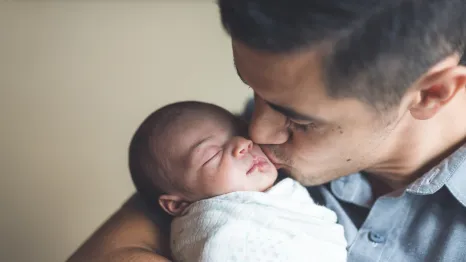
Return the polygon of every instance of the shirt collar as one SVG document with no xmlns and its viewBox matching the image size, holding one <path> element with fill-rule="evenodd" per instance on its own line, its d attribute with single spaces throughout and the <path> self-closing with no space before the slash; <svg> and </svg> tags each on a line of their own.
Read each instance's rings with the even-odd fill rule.
<svg viewBox="0 0 466 262">
<path fill-rule="evenodd" d="M 434 194 L 443 187 L 446 186 L 452 194 L 460 203 L 466 207 L 466 144 L 465 144 L 442 162 L 407 187 L 406 192 L 418 195 L 427 195 Z M 331 190 L 336 197 L 343 201 L 364 207 L 370 208 L 374 201 L 371 187 L 367 179 L 362 174 L 358 173 L 335 180 L 330 183 Z"/>
<path fill-rule="evenodd" d="M 445 186 L 446 186 L 457 200 L 461 203 L 466 206 L 466 145 L 463 145 L 451 155 L 445 159 L 438 165 L 407 187 L 407 192 L 419 195 L 426 195 L 433 194 Z"/>
<path fill-rule="evenodd" d="M 331 182 L 330 185 L 331 190 L 336 197 L 343 201 L 367 208 L 371 208 L 373 201 L 373 197 L 372 190 L 370 184 L 366 178 L 362 174 L 358 173 L 352 175 L 340 178 Z"/>
</svg>

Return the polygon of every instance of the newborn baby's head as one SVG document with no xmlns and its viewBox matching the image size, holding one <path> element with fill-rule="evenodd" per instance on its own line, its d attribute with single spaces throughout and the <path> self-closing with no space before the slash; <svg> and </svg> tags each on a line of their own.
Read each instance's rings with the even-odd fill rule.
<svg viewBox="0 0 466 262">
<path fill-rule="evenodd" d="M 236 191 L 264 191 L 272 186 L 277 177 L 277 171 L 259 147 L 244 137 L 247 133 L 247 128 L 245 124 L 225 109 L 214 105 L 200 102 L 187 101 L 170 104 L 156 111 L 146 118 L 135 133 L 131 142 L 129 153 L 129 162 L 131 175 L 136 188 L 143 197 L 151 203 L 157 203 L 168 213 L 172 215 L 179 215 L 191 202 Z"/>
</svg>

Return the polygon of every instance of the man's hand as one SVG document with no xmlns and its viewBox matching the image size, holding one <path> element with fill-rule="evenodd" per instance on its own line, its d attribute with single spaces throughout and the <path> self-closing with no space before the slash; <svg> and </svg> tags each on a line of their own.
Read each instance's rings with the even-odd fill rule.
<svg viewBox="0 0 466 262">
<path fill-rule="evenodd" d="M 138 197 L 135 195 L 127 201 L 123 207 L 119 210 L 96 231 L 66 262 L 133 262 L 137 261 L 158 262 L 163 262 L 170 261 L 169 240 L 168 234 L 163 232 L 147 215 Z"/>
</svg>

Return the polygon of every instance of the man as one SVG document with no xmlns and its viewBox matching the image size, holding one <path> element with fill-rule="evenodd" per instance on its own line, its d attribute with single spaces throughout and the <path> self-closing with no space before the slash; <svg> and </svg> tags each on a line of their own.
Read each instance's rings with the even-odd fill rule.
<svg viewBox="0 0 466 262">
<path fill-rule="evenodd" d="M 466 2 L 462 0 L 403 0 L 389 1 L 367 0 L 219 0 L 223 25 L 232 38 L 232 48 L 239 77 L 255 91 L 255 107 L 250 126 L 251 139 L 261 144 L 270 158 L 293 177 L 308 186 L 311 194 L 336 212 L 346 231 L 350 261 L 462 261 L 466 254 L 466 122 L 466 68 L 459 62 L 465 49 L 466 29 Z M 69 261 L 165 261 L 162 256 L 168 256 L 166 236 L 133 199 L 88 240 Z"/>
</svg>

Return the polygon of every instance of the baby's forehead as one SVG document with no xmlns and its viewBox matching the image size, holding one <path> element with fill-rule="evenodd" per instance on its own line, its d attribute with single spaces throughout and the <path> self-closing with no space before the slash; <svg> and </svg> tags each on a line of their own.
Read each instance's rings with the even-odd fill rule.
<svg viewBox="0 0 466 262">
<path fill-rule="evenodd" d="M 209 118 L 204 118 L 200 119 L 190 119 L 182 123 L 177 123 L 177 125 L 173 125 L 165 131 L 163 135 L 157 138 L 158 142 L 154 149 L 161 160 L 163 160 L 170 169 L 176 168 L 179 171 L 184 172 L 184 169 L 189 167 L 192 159 L 200 153 L 199 150 L 207 144 L 212 145 L 219 143 L 235 134 L 235 127 L 234 123 L 224 122 Z"/>
<path fill-rule="evenodd" d="M 228 133 L 234 133 L 237 127 L 233 117 L 231 118 L 206 114 L 201 114 L 187 114 L 174 120 L 168 125 L 166 127 L 162 135 L 158 138 L 159 144 L 164 144 L 164 147 L 168 147 L 172 150 L 183 151 L 207 136 L 216 135 L 220 135 Z"/>
<path fill-rule="evenodd" d="M 236 132 L 236 123 L 227 119 L 218 119 L 207 117 L 206 118 L 188 119 L 183 123 L 180 123 L 172 130 L 171 134 L 174 134 L 173 138 L 177 141 L 179 141 L 188 146 L 196 143 L 203 138 L 208 137 L 214 135 L 219 135 L 232 134 Z"/>
<path fill-rule="evenodd" d="M 190 111 L 182 115 L 174 121 L 173 126 L 177 129 L 182 132 L 186 130 L 189 130 L 198 128 L 215 126 L 220 128 L 229 129 L 235 129 L 237 124 L 238 119 L 231 114 L 230 113 L 217 110 L 208 110 L 204 109 L 202 110 L 196 110 Z"/>
<path fill-rule="evenodd" d="M 158 163 L 162 163 L 166 168 L 170 169 L 176 166 L 180 167 L 189 152 L 190 149 L 208 136 L 226 136 L 235 133 L 238 119 L 226 110 L 219 108 L 211 108 L 205 105 L 200 106 L 194 106 L 160 113 L 149 122 L 150 133 L 149 144 L 150 150 Z"/>
</svg>

